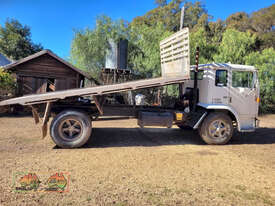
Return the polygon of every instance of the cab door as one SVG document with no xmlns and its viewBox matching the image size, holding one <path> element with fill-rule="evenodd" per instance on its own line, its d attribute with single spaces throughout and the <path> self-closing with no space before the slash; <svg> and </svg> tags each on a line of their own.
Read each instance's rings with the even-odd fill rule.
<svg viewBox="0 0 275 206">
<path fill-rule="evenodd" d="M 212 95 L 209 95 L 211 104 L 219 104 L 228 105 L 229 101 L 229 87 L 228 70 L 226 69 L 217 69 L 215 70 L 210 70 L 209 81 L 209 87 L 210 85 L 209 93 Z"/>
<path fill-rule="evenodd" d="M 229 103 L 237 112 L 241 117 L 246 118 L 254 118 L 257 116 L 258 112 L 258 104 L 257 99 L 258 95 L 257 80 L 256 72 L 244 70 L 238 70 L 232 69 L 230 73 L 231 78 L 230 79 L 230 99 Z"/>
</svg>

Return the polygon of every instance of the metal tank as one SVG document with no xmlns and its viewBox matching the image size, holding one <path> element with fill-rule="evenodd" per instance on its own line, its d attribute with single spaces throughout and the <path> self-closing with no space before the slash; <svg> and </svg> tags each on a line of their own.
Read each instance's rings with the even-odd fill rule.
<svg viewBox="0 0 275 206">
<path fill-rule="evenodd" d="M 127 65 L 128 49 L 128 40 L 120 40 L 120 42 L 118 44 L 118 67 L 119 69 L 123 69 L 123 70 L 127 69 Z"/>
<path fill-rule="evenodd" d="M 117 56 L 118 47 L 117 43 L 112 39 L 110 39 L 108 40 L 109 48 L 108 48 L 106 53 L 105 68 L 113 69 L 117 69 L 117 64 L 118 66 L 117 59 L 118 54 Z"/>
<path fill-rule="evenodd" d="M 108 48 L 106 53 L 105 68 L 112 69 L 127 69 L 127 65 L 128 49 L 128 40 L 120 40 L 117 44 L 113 39 L 109 39 L 108 41 L 109 45 L 109 48 Z"/>
</svg>

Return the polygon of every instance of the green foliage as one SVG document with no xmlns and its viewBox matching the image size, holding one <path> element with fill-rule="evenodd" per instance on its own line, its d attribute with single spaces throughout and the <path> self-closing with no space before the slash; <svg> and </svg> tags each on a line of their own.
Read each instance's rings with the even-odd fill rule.
<svg viewBox="0 0 275 206">
<path fill-rule="evenodd" d="M 253 65 L 258 69 L 258 74 L 260 82 L 260 93 L 261 99 L 260 108 L 262 112 L 275 112 L 275 50 L 272 48 L 268 48 L 270 49 L 266 49 L 261 52 L 254 52 L 250 54 L 245 58 L 246 62 L 246 64 Z"/>
<path fill-rule="evenodd" d="M 179 93 L 179 86 L 177 85 L 170 85 L 166 86 L 167 88 L 167 95 L 171 97 L 178 97 Z"/>
<path fill-rule="evenodd" d="M 208 14 L 207 16 L 207 11 L 204 6 L 202 2 L 200 1 L 195 1 L 194 3 L 190 2 L 186 2 L 184 5 L 185 9 L 184 20 L 184 24 L 185 26 L 190 28 L 191 29 L 196 25 L 200 22 L 198 21 L 206 18 L 205 17 L 209 18 Z M 206 22 L 206 20 L 203 21 Z"/>
<path fill-rule="evenodd" d="M 251 24 L 254 30 L 259 33 L 265 33 L 269 32 L 274 31 L 275 21 L 275 4 L 273 4 L 273 5 L 267 8 L 260 9 L 259 11 L 253 13 L 251 19 Z"/>
<path fill-rule="evenodd" d="M 196 31 L 190 34 L 190 54 L 191 58 L 190 60 L 192 65 L 196 64 L 195 63 L 195 59 L 196 49 L 198 46 L 200 49 L 200 53 L 199 62 L 200 64 L 209 63 L 213 62 L 213 56 L 217 51 L 217 46 L 210 41 L 212 40 L 208 38 L 207 33 L 203 28 L 201 28 Z"/>
<path fill-rule="evenodd" d="M 255 35 L 251 35 L 250 33 L 246 32 L 247 33 L 237 31 L 233 29 L 228 29 L 223 33 L 223 38 L 218 50 L 218 54 L 214 55 L 214 58 L 215 62 L 229 62 L 237 64 L 244 64 L 245 62 L 244 57 L 253 51 L 253 47 L 255 44 L 256 39 Z"/>
<path fill-rule="evenodd" d="M 275 40 L 274 30 L 275 24 L 275 4 L 274 4 L 269 7 L 261 9 L 259 11 L 251 13 L 250 15 L 243 12 L 238 12 L 228 17 L 225 22 L 226 23 L 226 27 L 229 28 L 235 29 L 242 32 L 247 32 L 247 31 L 251 33 L 256 34 L 257 38 L 256 46 L 258 50 L 259 49 L 263 50 L 263 49 L 272 47 L 275 48 L 274 44 Z"/>
<path fill-rule="evenodd" d="M 140 76 L 148 78 L 153 77 L 160 76 L 161 69 L 160 64 L 160 51 L 159 42 L 173 33 L 165 30 L 165 26 L 161 23 L 157 23 L 154 27 L 143 24 L 144 25 L 131 26 L 131 34 L 130 41 L 132 45 L 131 49 L 129 49 L 129 57 L 130 67 L 139 72 Z"/>
<path fill-rule="evenodd" d="M 12 20 L 7 20 L 5 23 L 5 27 L 0 27 L 0 52 L 4 54 L 6 56 L 14 60 L 17 60 L 25 57 L 35 53 L 42 50 L 43 49 L 41 45 L 39 44 L 34 44 L 31 40 L 31 34 L 30 29 L 27 25 L 23 26 L 17 20 L 11 19 Z"/>
<path fill-rule="evenodd" d="M 134 25 L 142 25 L 153 26 L 157 24 L 158 23 L 162 23 L 168 31 L 177 31 L 180 27 L 181 9 L 184 4 L 185 10 L 185 12 L 184 25 L 190 27 L 188 28 L 193 28 L 197 23 L 201 15 L 205 13 L 207 13 L 201 1 L 197 1 L 194 3 L 183 0 L 173 0 L 168 3 L 168 4 L 161 0 L 157 0 L 156 2 L 158 3 L 158 7 L 146 13 L 144 16 L 136 17 L 131 24 Z"/>
<path fill-rule="evenodd" d="M 79 30 L 75 31 L 74 37 L 72 41 L 71 50 L 70 61 L 79 68 L 91 74 L 94 78 L 98 79 L 99 74 L 100 70 L 104 67 L 105 61 L 106 52 L 109 47 L 108 39 L 112 39 L 117 42 L 120 38 L 125 39 L 129 39 L 129 33 L 128 26 L 125 21 L 121 20 L 117 21 L 112 21 L 110 17 L 104 16 L 97 17 L 96 26 L 94 29 L 87 28 L 83 30 Z"/>
<path fill-rule="evenodd" d="M 155 5 L 156 3 L 158 7 L 163 7 L 167 5 L 167 0 L 155 0 Z"/>
<path fill-rule="evenodd" d="M 219 20 L 215 21 L 217 22 L 212 22 L 208 23 L 207 28 L 206 27 L 208 37 L 211 38 L 212 45 L 213 44 L 217 46 L 219 46 L 222 40 L 223 34 L 226 29 L 225 30 L 225 25 L 223 21 Z"/>
<path fill-rule="evenodd" d="M 0 67 L 0 95 L 9 93 L 14 92 L 15 86 L 15 78 L 12 77 L 11 74 L 10 74 L 6 72 Z"/>
<path fill-rule="evenodd" d="M 274 48 L 275 50 L 275 30 L 273 31 L 269 31 L 271 32 L 264 33 L 260 35 L 259 34 L 260 46 L 259 44 L 260 49 L 270 48 Z"/>
<path fill-rule="evenodd" d="M 250 20 L 248 14 L 244 12 L 238 12 L 231 15 L 227 18 L 225 22 L 228 29 L 230 28 L 233 29 L 243 32 L 247 32 L 246 31 L 251 29 Z"/>
</svg>

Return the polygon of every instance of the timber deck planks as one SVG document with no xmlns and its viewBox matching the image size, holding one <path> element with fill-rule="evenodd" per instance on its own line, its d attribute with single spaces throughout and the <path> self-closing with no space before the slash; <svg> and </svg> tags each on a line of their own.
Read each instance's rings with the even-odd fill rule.
<svg viewBox="0 0 275 206">
<path fill-rule="evenodd" d="M 71 97 L 83 96 L 90 95 L 101 95 L 120 92 L 125 91 L 135 90 L 139 89 L 156 87 L 174 84 L 181 83 L 188 79 L 190 76 L 179 76 L 175 77 L 164 77 L 156 78 L 141 80 L 127 82 L 118 84 L 98 86 L 94 87 L 76 89 L 72 89 L 63 91 L 49 92 L 49 93 L 29 95 L 11 99 L 0 102 L 0 106 L 10 105 L 17 104 L 26 105 L 30 105 L 44 103 L 50 101 L 55 101 L 66 98 Z"/>
</svg>

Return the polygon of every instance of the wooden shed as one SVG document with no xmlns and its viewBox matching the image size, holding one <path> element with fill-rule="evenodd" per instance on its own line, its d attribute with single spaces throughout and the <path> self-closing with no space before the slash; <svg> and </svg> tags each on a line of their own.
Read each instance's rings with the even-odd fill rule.
<svg viewBox="0 0 275 206">
<path fill-rule="evenodd" d="M 88 75 L 79 69 L 78 69 L 66 61 L 59 57 L 49 50 L 44 50 L 37 53 L 27 57 L 8 65 L 3 68 L 9 71 L 16 75 L 17 82 L 18 88 L 16 92 L 16 96 L 20 96 L 29 94 L 42 93 L 54 91 L 71 89 L 84 87 L 84 78 L 93 79 Z"/>
</svg>

